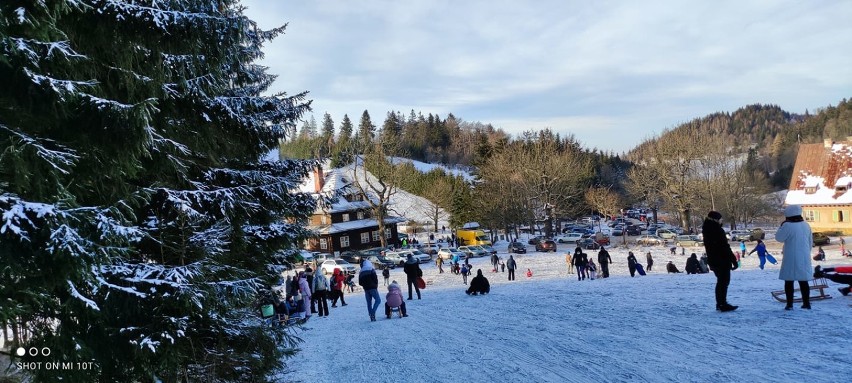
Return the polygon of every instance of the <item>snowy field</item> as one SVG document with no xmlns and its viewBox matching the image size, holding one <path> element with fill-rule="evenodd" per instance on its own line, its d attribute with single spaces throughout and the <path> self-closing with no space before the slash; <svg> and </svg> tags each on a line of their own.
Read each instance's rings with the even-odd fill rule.
<svg viewBox="0 0 852 383">
<path fill-rule="evenodd" d="M 670 259 L 683 271 L 686 256 L 672 256 L 662 247 L 632 249 L 642 264 L 649 249 L 656 260 L 653 270 L 646 276 L 630 278 L 627 268 L 627 249 L 609 249 L 613 260 L 610 279 L 578 281 L 575 274 L 567 274 L 562 244 L 558 253 L 514 255 L 520 268 L 515 282 L 508 282 L 506 273 L 491 273 L 488 258 L 473 259 L 472 264 L 483 271 L 493 286 L 490 296 L 465 296 L 461 276 L 437 273 L 436 265 L 422 265 L 425 279 L 431 282 L 420 300 L 407 301 L 409 317 L 385 319 L 382 302 L 376 321 L 370 323 L 362 290 L 347 295 L 348 306 L 332 308 L 329 318 L 314 317 L 295 333 L 304 339 L 301 352 L 287 363 L 291 371 L 281 375 L 281 381 L 324 382 L 752 382 L 843 382 L 852 377 L 852 364 L 848 363 L 852 332 L 852 297 L 843 297 L 830 281 L 832 299 L 812 302 L 813 310 L 783 311 L 784 304 L 773 299 L 770 291 L 783 289 L 783 282 L 777 279 L 780 263 L 760 271 L 757 256 L 744 257 L 741 269 L 733 272 L 728 301 L 741 307 L 730 314 L 715 311 L 713 274 L 665 274 L 665 265 Z M 842 259 L 835 245 L 826 248 L 828 259 L 822 265 L 852 264 L 852 260 Z M 407 295 L 403 271 L 394 270 L 390 278 L 399 281 Z M 766 241 L 770 251 L 780 259 L 780 244 Z M 504 241 L 494 246 L 506 260 Z M 531 279 L 523 275 L 528 267 L 535 273 Z M 379 287 L 383 302 L 386 288 Z"/>
</svg>

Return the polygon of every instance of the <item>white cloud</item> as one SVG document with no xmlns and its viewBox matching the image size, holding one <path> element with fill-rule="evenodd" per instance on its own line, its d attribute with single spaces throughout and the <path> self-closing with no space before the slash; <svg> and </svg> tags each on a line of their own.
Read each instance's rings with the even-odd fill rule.
<svg viewBox="0 0 852 383">
<path fill-rule="evenodd" d="M 247 0 L 248 15 L 266 28 L 289 22 L 287 34 L 267 45 L 265 63 L 279 78 L 272 90 L 294 92 L 310 90 L 316 115 L 328 111 L 337 122 L 347 112 L 352 118 L 367 109 L 375 119 L 382 119 L 388 110 L 446 114 L 450 112 L 466 120 L 510 126 L 534 125 L 553 120 L 552 128 L 581 129 L 578 120 L 600 127 L 581 140 L 604 149 L 627 150 L 643 138 L 679 123 L 717 111 L 730 111 L 750 103 L 774 103 L 793 113 L 837 103 L 852 87 L 852 26 L 852 2 L 744 1 L 689 2 L 671 1 L 538 1 L 534 2 L 419 0 L 401 2 L 367 1 L 278 2 Z M 615 128 L 631 134 L 605 135 Z"/>
</svg>

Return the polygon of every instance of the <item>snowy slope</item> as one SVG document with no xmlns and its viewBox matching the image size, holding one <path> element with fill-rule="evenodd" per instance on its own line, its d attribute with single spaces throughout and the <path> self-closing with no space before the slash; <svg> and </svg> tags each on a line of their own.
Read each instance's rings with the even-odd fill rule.
<svg viewBox="0 0 852 383">
<path fill-rule="evenodd" d="M 410 163 L 418 170 L 423 173 L 427 173 L 432 170 L 437 168 L 442 169 L 445 173 L 461 177 L 468 182 L 473 181 L 473 176 L 469 172 L 453 167 L 452 168 L 445 165 L 426 163 L 410 159 L 398 157 L 390 157 L 391 163 L 396 164 L 405 162 Z"/>
<path fill-rule="evenodd" d="M 783 304 L 774 300 L 769 293 L 784 286 L 777 278 L 780 263 L 759 271 L 756 256 L 744 258 L 742 269 L 734 271 L 728 301 L 741 307 L 733 313 L 715 312 L 713 293 L 715 278 L 711 275 L 665 274 L 664 265 L 670 259 L 683 271 L 686 256 L 669 256 L 664 248 L 633 249 L 643 264 L 648 250 L 655 256 L 654 271 L 643 277 L 631 278 L 627 271 L 625 249 L 610 250 L 614 262 L 609 279 L 577 281 L 575 274 L 567 274 L 563 253 L 515 255 L 520 268 L 516 282 L 507 282 L 505 273 L 491 274 L 488 258 L 477 258 L 472 263 L 483 270 L 492 283 L 492 295 L 475 297 L 465 296 L 461 277 L 449 273 L 438 274 L 435 265 L 424 265 L 424 277 L 433 284 L 423 291 L 423 300 L 407 301 L 410 318 L 384 319 L 382 305 L 377 323 L 370 323 L 362 290 L 347 295 L 348 306 L 333 308 L 329 318 L 312 317 L 301 330 L 293 330 L 305 340 L 300 353 L 287 363 L 294 372 L 282 375 L 282 380 L 312 382 L 663 382 L 841 382 L 852 376 L 852 364 L 847 363 L 852 331 L 852 297 L 842 297 L 833 286 L 829 291 L 833 299 L 813 302 L 814 310 L 783 311 Z M 820 264 L 852 264 L 850 260 L 842 259 L 836 247 L 829 247 L 827 261 Z M 393 270 L 391 278 L 406 284 L 401 270 Z M 780 255 L 779 244 L 767 240 L 772 252 Z M 522 275 L 528 267 L 535 273 L 531 280 Z M 505 242 L 496 245 L 505 260 Z M 330 353 L 328 344 L 339 344 L 338 350 Z M 383 301 L 387 288 L 379 287 Z"/>
</svg>

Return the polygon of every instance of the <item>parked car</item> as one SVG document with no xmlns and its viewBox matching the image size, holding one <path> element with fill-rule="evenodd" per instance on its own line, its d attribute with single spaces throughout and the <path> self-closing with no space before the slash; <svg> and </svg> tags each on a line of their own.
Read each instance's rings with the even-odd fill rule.
<svg viewBox="0 0 852 383">
<path fill-rule="evenodd" d="M 546 252 L 551 251 L 556 252 L 557 250 L 557 246 L 555 241 L 551 240 L 543 240 L 536 244 L 535 246 L 535 250 L 539 252 Z"/>
<path fill-rule="evenodd" d="M 703 242 L 698 236 L 694 235 L 682 235 L 675 238 L 675 246 L 682 247 L 692 247 L 703 246 Z"/>
<path fill-rule="evenodd" d="M 813 242 L 813 246 L 821 246 L 828 245 L 830 242 L 830 238 L 825 234 L 821 232 L 813 232 L 812 234 Z"/>
<path fill-rule="evenodd" d="M 730 233 L 730 240 L 739 242 L 740 241 L 751 241 L 751 231 L 747 230 L 732 230 Z"/>
<path fill-rule="evenodd" d="M 579 240 L 583 238 L 583 234 L 581 233 L 576 232 L 572 232 L 567 234 L 559 236 L 553 239 L 558 243 L 575 243 Z"/>
<path fill-rule="evenodd" d="M 420 251 L 432 255 L 436 255 L 439 249 L 440 251 L 441 247 L 442 246 L 435 244 L 423 244 L 418 247 Z"/>
<path fill-rule="evenodd" d="M 489 255 L 493 254 L 497 254 L 497 251 L 490 245 L 478 245 L 489 253 Z"/>
<path fill-rule="evenodd" d="M 431 261 L 432 260 L 432 256 L 417 249 L 412 249 L 414 250 L 408 250 L 410 253 L 414 255 L 415 259 L 417 259 L 419 263 L 427 263 Z"/>
<path fill-rule="evenodd" d="M 370 261 L 376 270 L 382 270 L 386 266 L 391 269 L 394 269 L 397 265 L 383 256 L 370 255 L 365 258 Z"/>
<path fill-rule="evenodd" d="M 665 239 L 673 239 L 677 237 L 678 236 L 677 232 L 671 229 L 658 229 L 655 234 L 658 237 Z"/>
<path fill-rule="evenodd" d="M 591 250 L 595 250 L 600 249 L 601 245 L 591 238 L 586 238 L 576 243 L 584 249 Z"/>
<path fill-rule="evenodd" d="M 491 256 L 486 250 L 479 246 L 472 245 L 470 246 L 460 246 L 457 250 L 467 253 L 469 257 L 480 257 Z"/>
<path fill-rule="evenodd" d="M 443 248 L 438 251 L 438 255 L 443 259 L 447 260 L 451 260 L 455 255 L 458 255 L 460 260 L 463 260 L 468 255 L 464 252 L 460 251 L 456 248 Z"/>
<path fill-rule="evenodd" d="M 626 230 L 628 236 L 632 236 L 641 235 L 641 229 L 639 226 L 635 225 L 627 225 L 624 230 Z"/>
<path fill-rule="evenodd" d="M 526 253 L 526 246 L 519 242 L 512 242 L 508 244 L 507 252 L 510 253 Z"/>
<path fill-rule="evenodd" d="M 335 268 L 339 268 L 345 273 L 354 275 L 358 273 L 358 269 L 357 267 L 342 259 L 329 259 L 322 262 L 320 266 L 320 270 L 325 274 L 332 274 Z"/>
<path fill-rule="evenodd" d="M 610 237 L 607 235 L 602 233 L 599 235 L 596 234 L 593 238 L 599 245 L 604 246 L 609 246 L 611 242 L 610 241 Z"/>
<path fill-rule="evenodd" d="M 357 265 L 361 265 L 362 257 L 362 255 L 355 251 L 343 251 L 340 255 L 340 259 L 342 259 L 352 264 Z"/>
<path fill-rule="evenodd" d="M 644 235 L 639 237 L 636 241 L 637 245 L 647 246 L 662 245 L 666 243 L 665 239 L 658 236 L 650 235 Z"/>
</svg>

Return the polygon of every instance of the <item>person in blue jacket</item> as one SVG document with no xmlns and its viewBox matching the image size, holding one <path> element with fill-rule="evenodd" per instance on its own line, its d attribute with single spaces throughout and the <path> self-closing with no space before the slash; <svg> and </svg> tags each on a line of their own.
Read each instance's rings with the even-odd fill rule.
<svg viewBox="0 0 852 383">
<path fill-rule="evenodd" d="M 764 269 L 765 264 L 767 260 L 768 253 L 765 245 L 762 240 L 757 239 L 757 244 L 755 248 L 748 253 L 750 254 L 756 252 L 759 258 L 760 263 L 759 265 L 760 269 Z M 772 259 L 769 260 L 774 264 L 778 262 L 772 262 Z"/>
</svg>

